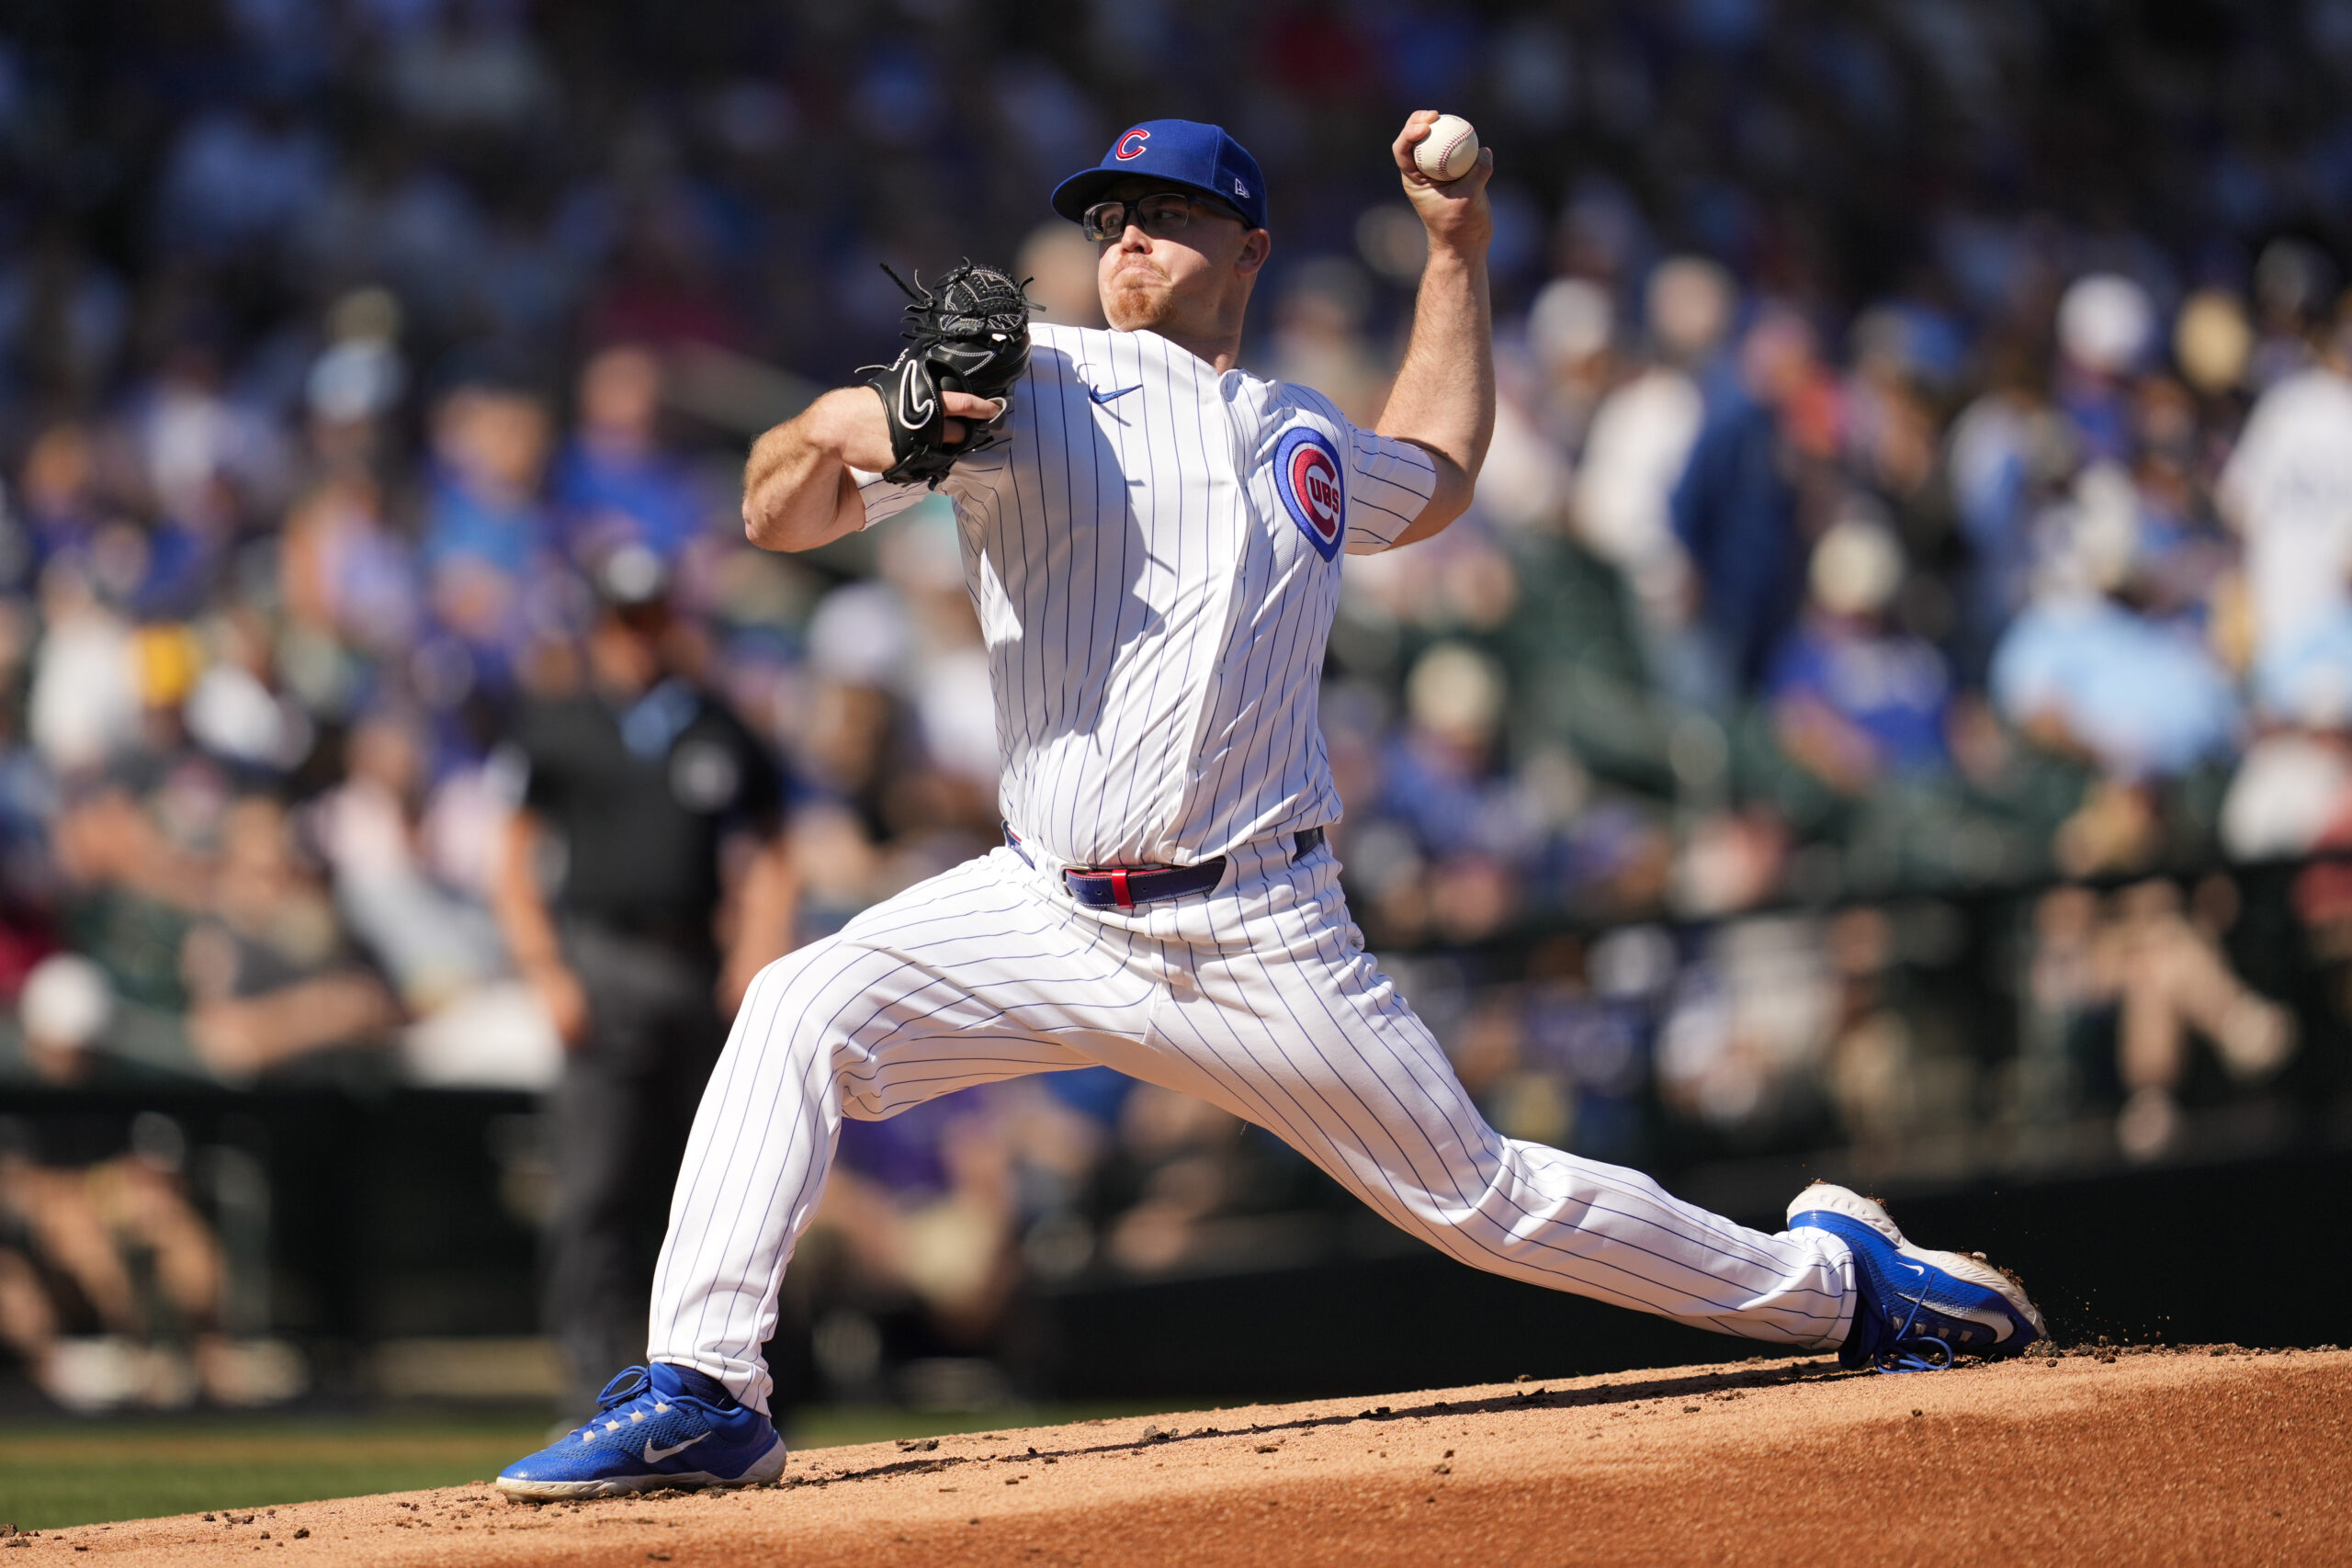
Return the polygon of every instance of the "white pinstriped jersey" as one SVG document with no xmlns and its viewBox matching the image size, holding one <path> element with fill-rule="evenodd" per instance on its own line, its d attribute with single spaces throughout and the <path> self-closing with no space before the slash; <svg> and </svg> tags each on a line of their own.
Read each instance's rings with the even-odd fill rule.
<svg viewBox="0 0 2352 1568">
<path fill-rule="evenodd" d="M 1318 681 L 1340 588 L 1339 554 L 1385 550 L 1419 513 L 1435 487 L 1435 466 L 1420 448 L 1355 428 L 1318 392 L 1213 367 L 1159 334 L 1035 325 L 1028 377 L 1015 394 L 1001 446 L 960 461 L 942 488 L 956 505 L 967 573 L 990 656 L 1005 818 L 1065 863 L 1194 863 L 1257 840 L 1337 822 L 1341 811 L 1317 716 Z M 858 474 L 869 525 L 896 513 L 926 492 Z"/>
<path fill-rule="evenodd" d="M 1349 919 L 1335 855 L 1279 839 L 1340 815 L 1315 713 L 1319 668 L 1338 592 L 1339 551 L 1385 548 L 1427 502 L 1435 470 L 1420 451 L 1355 430 L 1318 394 L 1213 367 L 1156 335 L 1040 327 L 1003 446 L 959 462 L 948 482 L 992 662 L 1006 815 L 1025 839 L 914 886 L 764 968 L 752 986 L 704 1097 L 676 1186 L 650 1314 L 648 1359 L 697 1369 L 764 1411 L 781 1279 L 823 1191 L 842 1118 L 880 1119 L 955 1089 L 1097 1064 L 1202 1100 L 1273 1132 L 1408 1233 L 1497 1273 L 1760 1339 L 1816 1348 L 1842 1344 L 1854 1320 L 1855 1265 L 1847 1244 L 1821 1230 L 1757 1233 L 1679 1201 L 1645 1177 L 1495 1133 Z M 1216 889 L 1113 909 L 1078 904 L 1059 865 L 1187 862 L 1229 854 Z M 868 479 L 868 518 L 887 517 L 922 491 Z"/>
</svg>

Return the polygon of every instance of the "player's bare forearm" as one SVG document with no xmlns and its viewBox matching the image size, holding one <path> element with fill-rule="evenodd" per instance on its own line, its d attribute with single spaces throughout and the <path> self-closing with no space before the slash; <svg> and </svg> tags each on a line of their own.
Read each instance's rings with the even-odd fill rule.
<svg viewBox="0 0 2352 1568">
<path fill-rule="evenodd" d="M 1431 536 L 1466 510 L 1493 432 L 1497 407 L 1487 254 L 1493 221 L 1486 189 L 1494 166 L 1491 150 L 1482 150 L 1471 171 L 1452 182 L 1433 183 L 1414 166 L 1413 146 L 1427 136 L 1435 110 L 1412 115 L 1393 148 L 1405 190 L 1430 233 L 1430 254 L 1420 284 L 1406 357 L 1376 429 L 1380 434 L 1411 443 L 1430 453 L 1437 470 L 1437 486 L 1419 518 L 1395 541 L 1401 545 Z"/>
<path fill-rule="evenodd" d="M 851 387 L 826 393 L 796 418 L 764 433 L 754 445 L 746 464 L 742 513 L 747 538 L 759 547 L 782 552 L 813 549 L 865 526 L 865 512 L 852 468 L 877 474 L 894 465 L 889 426 L 881 400 L 869 387 Z M 956 391 L 941 394 L 947 414 L 989 418 L 999 411 L 992 402 Z M 962 419 L 949 418 L 944 435 L 950 443 L 962 440 L 967 430 Z"/>
<path fill-rule="evenodd" d="M 826 394 L 792 420 L 763 434 L 754 445 L 746 464 L 742 513 L 747 538 L 761 547 L 786 552 L 814 548 L 864 526 L 865 511 L 851 468 L 887 468 L 891 464 L 888 430 L 879 400 L 864 388 L 848 388 Z"/>
<path fill-rule="evenodd" d="M 1407 356 L 1377 428 L 1381 434 L 1410 442 L 1430 453 L 1437 470 L 1437 484 L 1424 510 L 1396 541 L 1399 546 L 1435 535 L 1467 509 L 1495 426 L 1496 388 L 1487 274 L 1483 246 L 1474 255 L 1433 248 L 1421 285 Z"/>
</svg>

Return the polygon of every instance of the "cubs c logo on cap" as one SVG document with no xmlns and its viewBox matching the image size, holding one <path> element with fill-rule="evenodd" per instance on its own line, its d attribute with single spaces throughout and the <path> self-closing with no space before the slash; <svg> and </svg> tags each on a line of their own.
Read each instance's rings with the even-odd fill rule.
<svg viewBox="0 0 2352 1568">
<path fill-rule="evenodd" d="M 1318 554 L 1328 561 L 1336 556 L 1343 531 L 1344 493 L 1338 455 L 1329 441 L 1313 428 L 1299 427 L 1283 437 L 1276 452 L 1276 486 L 1284 506 Z"/>
<path fill-rule="evenodd" d="M 1121 161 L 1129 161 L 1140 156 L 1146 149 L 1144 145 L 1149 139 L 1151 133 L 1148 129 L 1136 128 L 1125 134 L 1114 146 L 1114 156 Z"/>
</svg>

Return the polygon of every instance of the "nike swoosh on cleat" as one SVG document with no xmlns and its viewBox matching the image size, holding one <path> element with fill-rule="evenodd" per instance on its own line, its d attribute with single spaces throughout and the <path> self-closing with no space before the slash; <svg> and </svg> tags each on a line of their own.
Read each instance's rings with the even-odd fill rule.
<svg viewBox="0 0 2352 1568">
<path fill-rule="evenodd" d="M 1098 391 L 1090 387 L 1088 392 L 1091 399 L 1097 405 L 1104 404 L 1115 399 L 1142 389 L 1142 383 L 1107 392 Z"/>
<path fill-rule="evenodd" d="M 706 1439 L 710 1434 L 706 1432 L 679 1444 L 665 1448 L 658 1448 L 649 1440 L 643 1450 L 644 1461 L 649 1464 L 657 1463 Z"/>
<path fill-rule="evenodd" d="M 1929 1309 L 1948 1318 L 1973 1324 L 1989 1331 L 1996 1345 L 2005 1343 L 2018 1332 L 2015 1323 L 2006 1315 L 1992 1311 L 1973 1309 L 1951 1303 L 1930 1303 Z"/>
</svg>

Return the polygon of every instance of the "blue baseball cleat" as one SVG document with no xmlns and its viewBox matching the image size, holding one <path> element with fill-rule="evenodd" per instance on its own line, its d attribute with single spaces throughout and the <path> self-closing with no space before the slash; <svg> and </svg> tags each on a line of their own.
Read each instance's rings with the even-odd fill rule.
<svg viewBox="0 0 2352 1568">
<path fill-rule="evenodd" d="M 695 1489 L 743 1487 L 774 1481 L 784 1470 L 787 1449 L 766 1416 L 739 1404 L 715 1380 L 691 1370 L 660 1363 L 626 1370 L 603 1390 L 596 1416 L 550 1447 L 518 1461 L 501 1473 L 495 1484 L 508 1495 L 541 1501 L 611 1495 L 663 1488 Z"/>
<path fill-rule="evenodd" d="M 1816 1182 L 1792 1201 L 1787 1218 L 1790 1228 L 1817 1228 L 1846 1241 L 1854 1258 L 1857 1297 L 1852 1331 L 1838 1353 L 1842 1365 L 1890 1371 L 1932 1371 L 1948 1367 L 1962 1354 L 1992 1359 L 2016 1356 L 2049 1334 L 2042 1318 L 2018 1282 L 1975 1255 L 1928 1250 L 1909 1244 L 1880 1203 L 1840 1186 Z"/>
</svg>

